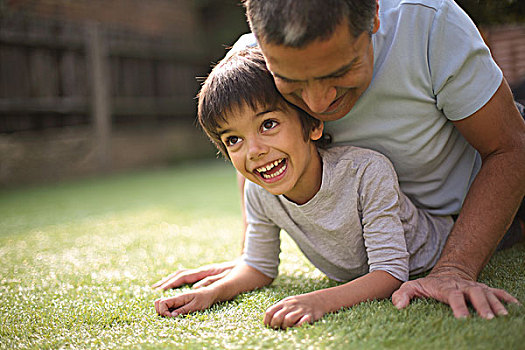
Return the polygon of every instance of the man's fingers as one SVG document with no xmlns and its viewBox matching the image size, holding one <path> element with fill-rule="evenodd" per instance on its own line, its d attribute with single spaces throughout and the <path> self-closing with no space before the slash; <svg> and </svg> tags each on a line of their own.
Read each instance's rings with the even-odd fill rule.
<svg viewBox="0 0 525 350">
<path fill-rule="evenodd" d="M 452 309 L 453 313 L 456 318 L 465 318 L 469 316 L 469 312 L 467 306 L 464 296 L 462 292 L 458 290 L 454 290 L 449 293 L 447 302 Z"/>
<path fill-rule="evenodd" d="M 500 316 L 504 316 L 508 314 L 507 310 L 495 294 L 491 291 L 489 291 L 487 295 L 487 298 L 491 308 L 496 315 Z"/>
<path fill-rule="evenodd" d="M 491 319 L 495 317 L 488 299 L 488 296 L 491 292 L 485 287 L 479 285 L 467 289 L 465 292 L 472 305 L 480 317 L 487 319 Z"/>
<path fill-rule="evenodd" d="M 495 288 L 489 288 L 498 299 L 503 301 L 507 303 L 512 303 L 521 304 L 518 299 L 513 296 L 504 290 Z"/>
<path fill-rule="evenodd" d="M 410 281 L 402 284 L 400 288 L 392 294 L 392 301 L 394 305 L 397 309 L 402 309 L 408 306 L 411 299 L 415 297 L 418 293 L 416 291 L 418 287 L 416 283 Z"/>
<path fill-rule="evenodd" d="M 392 294 L 392 303 L 399 309 L 405 308 L 409 304 L 410 300 L 416 297 L 422 297 L 433 298 L 450 306 L 456 318 L 463 318 L 469 316 L 469 311 L 466 303 L 469 302 L 480 316 L 487 319 L 491 319 L 496 315 L 506 315 L 508 313 L 502 302 L 511 303 L 520 303 L 517 299 L 504 290 L 495 288 L 489 288 L 484 284 L 456 277 L 444 276 L 446 277 L 430 276 L 403 283 L 399 289 Z"/>
</svg>

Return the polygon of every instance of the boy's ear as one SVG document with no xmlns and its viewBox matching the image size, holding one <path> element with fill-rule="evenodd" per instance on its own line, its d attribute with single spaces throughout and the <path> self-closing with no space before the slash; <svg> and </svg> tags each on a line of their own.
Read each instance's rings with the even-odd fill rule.
<svg viewBox="0 0 525 350">
<path fill-rule="evenodd" d="M 313 141 L 319 140 L 322 137 L 324 128 L 324 124 L 321 120 L 319 124 L 319 125 L 314 127 L 310 133 L 310 139 Z"/>
</svg>

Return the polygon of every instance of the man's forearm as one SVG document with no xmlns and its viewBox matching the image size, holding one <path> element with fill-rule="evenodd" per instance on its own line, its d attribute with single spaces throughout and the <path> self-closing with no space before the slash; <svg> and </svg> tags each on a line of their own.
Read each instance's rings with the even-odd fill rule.
<svg viewBox="0 0 525 350">
<path fill-rule="evenodd" d="M 489 156 L 484 160 L 483 165 L 468 193 L 457 221 L 448 239 L 441 256 L 432 272 L 436 273 L 450 269 L 463 274 L 468 278 L 476 280 L 480 272 L 490 258 L 497 245 L 509 227 L 516 212 L 522 200 L 525 189 L 525 162 L 523 149 L 514 152 L 502 154 L 494 154 Z"/>
</svg>

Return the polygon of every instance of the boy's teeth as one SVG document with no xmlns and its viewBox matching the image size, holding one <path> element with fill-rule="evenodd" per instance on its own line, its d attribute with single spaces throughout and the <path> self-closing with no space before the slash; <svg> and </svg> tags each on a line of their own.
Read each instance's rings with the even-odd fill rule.
<svg viewBox="0 0 525 350">
<path fill-rule="evenodd" d="M 258 172 L 262 173 L 270 170 L 274 167 L 281 163 L 283 159 L 279 159 L 281 160 L 277 160 L 272 163 L 271 163 L 266 166 L 261 167 L 256 169 Z"/>
<path fill-rule="evenodd" d="M 283 173 L 284 171 L 287 167 L 286 163 L 284 166 L 274 173 L 270 175 L 262 173 L 262 176 L 266 179 L 270 179 L 275 177 Z"/>
</svg>

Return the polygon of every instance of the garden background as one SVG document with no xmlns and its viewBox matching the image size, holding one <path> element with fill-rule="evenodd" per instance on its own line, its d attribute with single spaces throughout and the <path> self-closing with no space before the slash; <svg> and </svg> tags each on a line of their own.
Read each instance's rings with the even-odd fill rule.
<svg viewBox="0 0 525 350">
<path fill-rule="evenodd" d="M 235 0 L 103 0 L 0 0 L 0 348 L 378 348 L 428 348 L 525 349 L 525 308 L 509 305 L 510 316 L 487 321 L 474 316 L 466 320 L 455 320 L 449 308 L 434 301 L 418 300 L 405 310 L 397 311 L 389 301 L 370 302 L 327 316 L 314 325 L 278 332 L 262 326 L 262 315 L 268 306 L 288 295 L 335 285 L 307 262 L 284 233 L 281 274 L 271 287 L 243 295 L 206 311 L 175 319 L 158 318 L 152 304 L 157 297 L 177 294 L 183 289 L 159 293 L 148 286 L 175 269 L 236 258 L 240 251 L 241 215 L 233 168 L 220 158 L 195 125 L 195 95 L 200 83 L 194 78 L 206 76 L 210 63 L 219 60 L 238 36 L 248 30 L 241 5 Z M 525 19 L 524 1 L 471 1 L 459 2 L 475 19 L 518 99 L 525 99 L 525 26 L 518 21 Z M 496 254 L 481 275 L 481 282 L 507 290 L 525 303 L 525 244 Z"/>
</svg>

